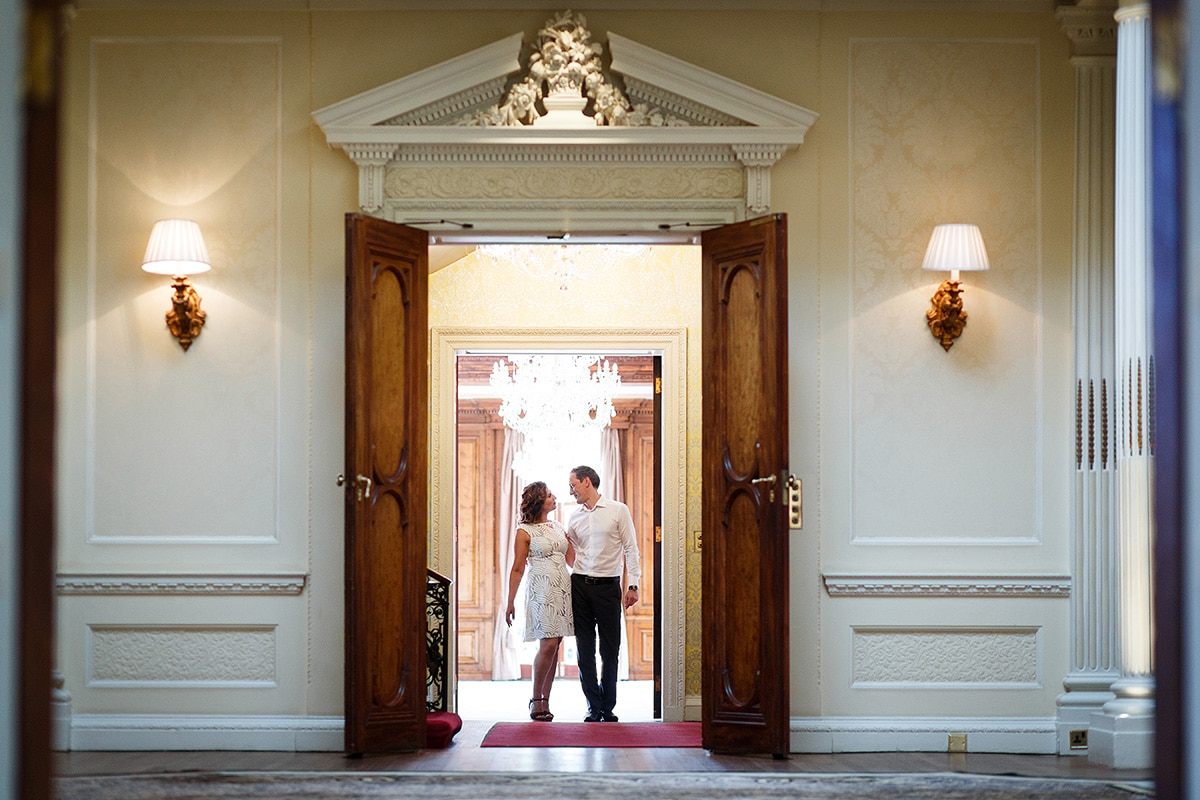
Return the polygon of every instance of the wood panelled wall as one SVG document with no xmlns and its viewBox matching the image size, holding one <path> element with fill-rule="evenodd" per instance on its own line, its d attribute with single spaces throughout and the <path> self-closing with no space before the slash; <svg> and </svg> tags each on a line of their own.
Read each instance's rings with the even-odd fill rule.
<svg viewBox="0 0 1200 800">
<path fill-rule="evenodd" d="M 498 562 L 500 463 L 504 426 L 498 415 L 498 401 L 472 400 L 459 403 L 457 431 L 457 518 L 458 672 L 459 680 L 490 680 L 495 616 L 506 599 L 499 596 L 499 575 L 512 567 Z M 643 576 L 639 588 L 639 603 L 625 615 L 628 640 L 621 657 L 628 660 L 631 680 L 653 679 L 653 629 L 655 588 L 653 584 L 654 504 L 654 449 L 653 404 L 651 400 L 615 400 L 616 414 L 611 425 L 620 432 L 625 501 L 630 507 L 638 534 Z"/>
</svg>

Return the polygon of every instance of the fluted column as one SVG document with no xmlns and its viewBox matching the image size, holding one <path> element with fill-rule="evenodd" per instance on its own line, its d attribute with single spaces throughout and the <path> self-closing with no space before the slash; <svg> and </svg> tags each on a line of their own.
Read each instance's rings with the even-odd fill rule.
<svg viewBox="0 0 1200 800">
<path fill-rule="evenodd" d="M 1150 768 L 1153 764 L 1154 695 L 1152 655 L 1153 443 L 1153 412 L 1154 373 L 1151 318 L 1152 284 L 1149 132 L 1150 82 L 1150 7 L 1144 2 L 1122 6 L 1115 15 L 1118 25 L 1117 92 L 1115 254 L 1115 362 L 1117 373 L 1117 596 L 1120 678 L 1111 685 L 1115 697 L 1093 716 L 1089 736 L 1089 760 L 1117 768 Z"/>
<path fill-rule="evenodd" d="M 1117 25 L 1114 16 L 1116 0 L 1084 0 L 1076 6 L 1061 6 L 1056 12 L 1064 32 L 1071 40 L 1075 82 L 1075 169 L 1073 263 L 1075 418 L 1074 480 L 1072 486 L 1072 571 L 1070 673 L 1063 679 L 1064 693 L 1057 698 L 1056 738 L 1059 755 L 1088 755 L 1087 736 L 1092 714 L 1114 697 L 1109 687 L 1119 677 L 1115 624 L 1116 496 L 1114 324 L 1114 175 Z"/>
</svg>

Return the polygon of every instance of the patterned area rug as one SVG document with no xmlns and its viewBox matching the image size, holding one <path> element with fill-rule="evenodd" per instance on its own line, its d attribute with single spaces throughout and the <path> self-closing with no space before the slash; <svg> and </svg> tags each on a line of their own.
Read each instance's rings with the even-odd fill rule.
<svg viewBox="0 0 1200 800">
<path fill-rule="evenodd" d="M 267 773 L 258 772 L 57 778 L 57 800 L 270 800 L 288 798 L 380 798 L 393 799 L 418 797 L 424 800 L 560 800 L 565 797 L 585 797 L 592 800 L 874 800 L 1131 800 L 1154 795 L 1146 785 L 1084 780 L 1011 777 L 958 774 L 840 775 L 758 773 L 373 773 L 369 774 L 323 773 Z"/>
<path fill-rule="evenodd" d="M 702 746 L 701 722 L 604 723 L 502 723 L 494 724 L 484 738 L 481 747 L 539 747 L 670 748 L 674 747 L 697 748 Z"/>
</svg>

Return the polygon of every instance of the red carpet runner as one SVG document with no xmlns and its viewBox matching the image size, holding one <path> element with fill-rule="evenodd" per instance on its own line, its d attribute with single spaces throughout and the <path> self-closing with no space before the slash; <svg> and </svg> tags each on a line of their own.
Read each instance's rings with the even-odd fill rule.
<svg viewBox="0 0 1200 800">
<path fill-rule="evenodd" d="M 485 736 L 481 747 L 570 747 L 613 748 L 701 748 L 701 722 L 666 723 L 662 722 L 636 723 L 565 723 L 553 722 L 505 723 L 501 722 L 494 725 Z"/>
</svg>

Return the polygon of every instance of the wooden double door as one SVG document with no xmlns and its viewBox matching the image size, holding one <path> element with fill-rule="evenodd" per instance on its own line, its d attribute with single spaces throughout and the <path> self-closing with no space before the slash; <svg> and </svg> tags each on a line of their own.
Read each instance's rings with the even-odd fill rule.
<svg viewBox="0 0 1200 800">
<path fill-rule="evenodd" d="M 703 443 L 702 448 L 702 714 L 704 747 L 713 751 L 784 754 L 789 750 L 788 529 L 783 499 L 788 472 L 786 218 L 775 215 L 706 231 L 702 238 Z M 345 690 L 345 750 L 348 754 L 413 750 L 425 745 L 426 663 L 425 589 L 428 537 L 428 233 L 358 214 L 346 217 Z"/>
</svg>

